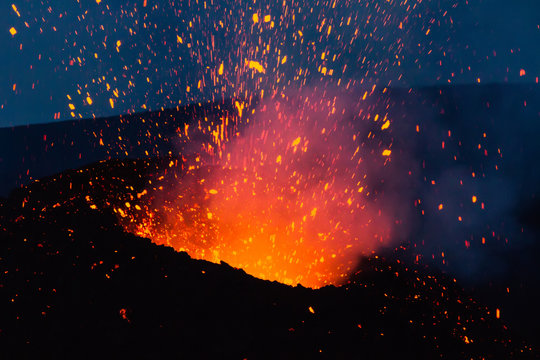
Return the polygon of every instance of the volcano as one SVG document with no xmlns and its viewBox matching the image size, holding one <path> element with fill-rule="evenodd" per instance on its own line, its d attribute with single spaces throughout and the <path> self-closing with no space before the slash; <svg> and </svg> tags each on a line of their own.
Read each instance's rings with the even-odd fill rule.
<svg viewBox="0 0 540 360">
<path fill-rule="evenodd" d="M 262 358 L 463 358 L 486 359 L 537 358 L 535 336 L 540 320 L 532 309 L 538 298 L 536 271 L 537 171 L 528 165 L 538 151 L 534 144 L 534 122 L 540 114 L 537 87 L 487 86 L 408 90 L 395 89 L 379 94 L 379 101 L 366 107 L 377 128 L 388 126 L 382 116 L 392 103 L 389 118 L 401 120 L 392 125 L 392 150 L 379 148 L 379 138 L 373 139 L 373 154 L 386 159 L 372 193 L 388 192 L 399 184 L 410 204 L 402 209 L 411 224 L 389 247 L 357 256 L 352 267 L 340 279 L 308 288 L 294 281 L 288 285 L 253 277 L 259 275 L 223 260 L 205 261 L 206 257 L 158 237 L 166 227 L 136 227 L 176 212 L 177 201 L 192 196 L 199 200 L 222 192 L 205 180 L 214 170 L 211 165 L 189 170 L 198 154 L 191 152 L 193 143 L 200 144 L 226 136 L 222 121 L 240 112 L 251 113 L 259 104 L 239 105 L 237 100 L 120 117 L 2 130 L 2 192 L 18 187 L 0 201 L 0 295 L 3 310 L 0 321 L 0 341 L 6 358 L 174 357 L 255 359 Z M 183 215 L 181 223 L 194 230 L 214 224 L 201 202 L 189 203 L 189 209 L 198 209 L 191 218 Z M 246 178 L 246 170 L 228 169 L 213 180 Z M 289 138 L 293 155 L 308 145 L 302 136 Z M 516 204 L 507 202 L 500 187 L 515 193 Z M 319 212 L 319 223 L 331 223 L 332 212 Z M 510 247 L 523 233 L 531 244 Z M 506 118 L 521 118 L 521 127 L 508 125 Z M 405 229 L 403 217 L 392 220 L 397 229 Z M 193 136 L 187 129 L 206 128 L 211 129 Z M 204 250 L 212 247 L 203 241 L 195 245 Z M 287 157 L 281 154 L 274 162 L 281 165 Z M 480 182 L 470 184 L 464 174 Z M 515 93 L 509 100 L 503 94 Z"/>
</svg>

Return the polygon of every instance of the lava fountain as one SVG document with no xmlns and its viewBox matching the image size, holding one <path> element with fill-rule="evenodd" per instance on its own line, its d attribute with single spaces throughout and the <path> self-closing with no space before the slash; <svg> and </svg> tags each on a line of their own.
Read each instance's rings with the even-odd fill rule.
<svg viewBox="0 0 540 360">
<path fill-rule="evenodd" d="M 381 194 L 380 181 L 369 175 L 378 173 L 390 160 L 391 138 L 385 134 L 390 123 L 385 115 L 372 114 L 362 108 L 362 102 L 313 90 L 261 102 L 238 136 L 222 144 L 213 156 L 195 156 L 184 163 L 175 175 L 176 184 L 150 197 L 153 202 L 144 207 L 144 216 L 124 221 L 127 230 L 188 253 L 192 257 L 216 262 L 224 261 L 257 277 L 316 288 L 329 284 L 339 284 L 353 268 L 361 255 L 370 255 L 391 237 L 391 219 L 377 203 Z"/>
</svg>

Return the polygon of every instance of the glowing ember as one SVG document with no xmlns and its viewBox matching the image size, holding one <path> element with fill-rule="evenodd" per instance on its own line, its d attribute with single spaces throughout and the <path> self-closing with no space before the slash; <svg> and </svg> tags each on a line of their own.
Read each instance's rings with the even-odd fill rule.
<svg viewBox="0 0 540 360">
<path fill-rule="evenodd" d="M 260 278 L 313 287 L 339 283 L 352 269 L 361 254 L 370 254 L 389 238 L 390 221 L 376 205 L 377 200 L 369 173 L 384 165 L 390 154 L 375 149 L 382 141 L 374 136 L 380 127 L 368 115 L 358 116 L 362 112 L 337 98 L 311 92 L 261 104 L 252 125 L 246 128 L 244 134 L 223 145 L 209 157 L 196 156 L 185 164 L 188 170 L 182 174 L 178 184 L 156 196 L 153 203 L 146 206 L 147 214 L 142 218 L 128 217 L 130 206 L 118 210 L 121 216 L 128 218 L 127 229 L 140 235 L 147 236 L 157 243 L 170 245 L 179 250 L 185 250 L 193 257 L 217 262 L 224 261 Z"/>
</svg>

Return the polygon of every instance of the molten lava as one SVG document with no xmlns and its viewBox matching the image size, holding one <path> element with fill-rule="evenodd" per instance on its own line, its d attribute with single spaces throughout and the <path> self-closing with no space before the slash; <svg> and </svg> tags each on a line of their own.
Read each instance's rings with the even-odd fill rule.
<svg viewBox="0 0 540 360">
<path fill-rule="evenodd" d="M 213 156 L 197 155 L 177 166 L 170 165 L 173 170 L 175 184 L 158 187 L 143 206 L 143 216 L 124 210 L 122 214 L 127 230 L 186 252 L 195 258 L 216 262 L 224 261 L 259 278 L 314 287 L 340 283 L 351 271 L 361 255 L 371 254 L 389 238 L 391 220 L 377 205 L 380 183 L 373 176 L 388 160 L 389 145 L 376 135 L 388 127 L 387 119 L 375 114 L 371 115 L 339 98 L 311 92 L 260 104 L 253 119 L 240 135 L 222 144 Z"/>
</svg>

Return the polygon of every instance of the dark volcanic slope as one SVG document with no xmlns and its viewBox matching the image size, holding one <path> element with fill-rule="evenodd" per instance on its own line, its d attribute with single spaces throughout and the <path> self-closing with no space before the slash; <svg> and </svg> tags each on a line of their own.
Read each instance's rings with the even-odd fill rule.
<svg viewBox="0 0 540 360">
<path fill-rule="evenodd" d="M 162 111 L 141 113 L 107 118 L 79 120 L 10 128 L 0 128 L 0 196 L 5 196 L 15 188 L 23 186 L 34 180 L 102 160 L 130 158 L 144 158 L 167 155 L 171 151 L 178 153 L 181 149 L 175 142 L 177 131 L 182 130 L 184 125 L 197 119 L 207 118 L 211 121 L 228 112 L 233 112 L 233 104 L 229 102 L 199 105 L 195 104 Z"/>
<path fill-rule="evenodd" d="M 228 266 L 193 260 L 186 255 L 122 232 L 106 203 L 126 198 L 143 188 L 145 174 L 160 165 L 160 161 L 102 162 L 81 171 L 69 171 L 15 192 L 2 204 L 0 216 L 0 348 L 4 358 L 160 358 L 173 354 L 175 358 L 296 359 L 302 358 L 431 359 L 496 359 L 533 358 L 535 354 L 518 340 L 512 338 L 511 332 L 490 311 L 471 300 L 453 280 L 439 274 L 430 274 L 424 269 L 408 267 L 391 259 L 374 258 L 365 260 L 347 286 L 312 290 L 259 280 Z M 87 200 L 88 195 L 99 208 L 91 209 Z"/>
</svg>

